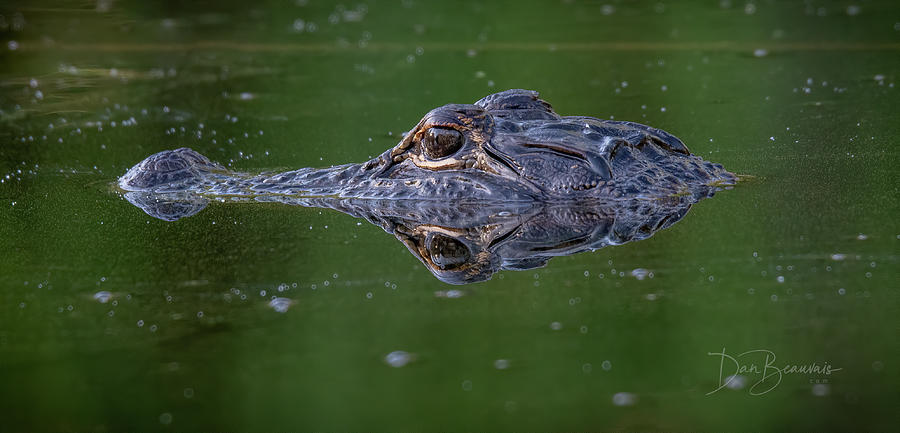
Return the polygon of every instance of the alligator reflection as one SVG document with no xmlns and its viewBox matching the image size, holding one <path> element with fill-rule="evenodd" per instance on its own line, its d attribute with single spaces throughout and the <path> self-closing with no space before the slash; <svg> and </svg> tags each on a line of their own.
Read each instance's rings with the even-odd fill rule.
<svg viewBox="0 0 900 433">
<path fill-rule="evenodd" d="M 602 202 L 558 203 L 542 202 L 461 204 L 406 200 L 375 200 L 265 196 L 235 199 L 239 201 L 279 202 L 308 207 L 330 208 L 369 221 L 395 236 L 440 280 L 452 284 L 467 284 L 486 280 L 499 270 L 525 270 L 545 266 L 551 257 L 569 255 L 647 238 L 680 220 L 694 203 L 707 195 L 677 196 L 658 199 L 637 199 Z M 125 198 L 155 218 L 172 221 L 195 214 L 206 206 L 207 199 L 199 195 L 128 192 Z"/>
<path fill-rule="evenodd" d="M 371 221 L 395 236 L 442 281 L 459 284 L 483 281 L 501 269 L 529 269 L 542 266 L 553 256 L 566 255 L 645 238 L 681 219 L 692 204 L 736 183 L 737 177 L 720 166 L 690 153 L 682 141 L 665 131 L 632 122 L 600 119 L 586 116 L 561 116 L 533 90 L 512 89 L 487 96 L 472 104 L 449 104 L 430 110 L 398 144 L 364 163 L 256 174 L 234 172 L 187 147 L 152 154 L 128 170 L 116 183 L 130 201 L 160 219 L 173 220 L 198 212 L 206 205 L 207 197 L 222 200 L 282 202 L 297 205 L 330 208 Z"/>
</svg>

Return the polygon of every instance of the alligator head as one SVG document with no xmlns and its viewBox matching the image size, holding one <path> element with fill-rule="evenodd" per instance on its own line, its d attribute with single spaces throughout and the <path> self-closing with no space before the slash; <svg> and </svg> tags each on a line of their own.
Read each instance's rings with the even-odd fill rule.
<svg viewBox="0 0 900 433">
<path fill-rule="evenodd" d="M 374 199 L 404 199 L 450 201 L 566 201 L 587 199 L 656 198 L 678 195 L 709 196 L 718 189 L 735 183 L 736 177 L 719 166 L 692 155 L 679 139 L 663 131 L 635 123 L 576 116 L 560 116 L 532 90 L 509 90 L 485 97 L 474 104 L 450 104 L 432 110 L 394 147 L 365 163 L 344 165 L 321 169 L 306 168 L 282 173 L 254 175 L 232 172 L 187 148 L 152 155 L 128 171 L 117 183 L 122 190 L 155 193 L 191 193 L 206 196 L 254 196 L 277 195 Z"/>
<path fill-rule="evenodd" d="M 533 91 L 510 90 L 485 97 L 472 105 L 450 104 L 431 110 L 397 145 L 367 162 L 319 169 L 307 168 L 279 173 L 248 174 L 231 171 L 188 148 L 156 153 L 133 167 L 117 181 L 126 199 L 156 218 L 172 221 L 200 212 L 212 197 L 219 201 L 256 201 L 329 208 L 368 220 L 397 237 L 439 280 L 455 284 L 483 281 L 501 269 L 529 269 L 542 266 L 553 256 L 566 255 L 645 238 L 681 219 L 692 204 L 735 182 L 738 178 L 721 167 L 691 154 L 679 139 L 661 130 L 634 123 L 575 116 L 561 117 Z"/>
</svg>

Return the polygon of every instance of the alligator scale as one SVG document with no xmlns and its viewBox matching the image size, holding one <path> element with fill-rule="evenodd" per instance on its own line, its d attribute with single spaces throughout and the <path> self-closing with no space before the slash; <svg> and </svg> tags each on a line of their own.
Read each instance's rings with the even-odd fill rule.
<svg viewBox="0 0 900 433">
<path fill-rule="evenodd" d="M 508 90 L 485 97 L 474 104 L 449 104 L 430 111 L 397 145 L 365 163 L 260 174 L 236 173 L 188 148 L 159 152 L 132 167 L 117 181 L 127 199 L 154 217 L 171 221 L 203 210 L 209 200 L 281 202 L 298 205 L 332 208 L 374 222 L 399 238 L 438 278 L 450 283 L 465 283 L 484 280 L 499 269 L 525 269 L 540 266 L 552 257 L 647 237 L 681 219 L 692 204 L 736 183 L 737 177 L 720 166 L 692 155 L 679 139 L 663 131 L 633 122 L 605 120 L 582 116 L 560 116 L 532 90 Z"/>
</svg>

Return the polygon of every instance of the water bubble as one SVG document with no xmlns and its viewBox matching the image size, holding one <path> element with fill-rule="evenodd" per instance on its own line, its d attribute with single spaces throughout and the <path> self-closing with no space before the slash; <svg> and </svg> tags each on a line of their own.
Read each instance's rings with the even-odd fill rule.
<svg viewBox="0 0 900 433">
<path fill-rule="evenodd" d="M 582 365 L 582 371 L 587 374 L 588 374 L 592 372 L 592 364 L 588 363 L 586 363 Z"/>
<path fill-rule="evenodd" d="M 613 395 L 612 399 L 612 403 L 616 406 L 629 406 L 634 405 L 637 401 L 637 397 L 635 394 L 627 392 L 620 392 Z"/>
<path fill-rule="evenodd" d="M 183 391 L 183 393 L 184 397 L 188 399 L 193 398 L 194 394 L 194 392 L 193 388 L 185 388 Z"/>
<path fill-rule="evenodd" d="M 637 268 L 633 270 L 632 270 L 630 274 L 638 280 L 643 280 L 649 275 L 650 271 L 646 269 L 642 268 Z"/>
<path fill-rule="evenodd" d="M 276 297 L 271 299 L 268 306 L 274 310 L 279 313 L 286 313 L 291 306 L 295 303 L 292 299 L 281 297 Z"/>
<path fill-rule="evenodd" d="M 93 295 L 93 299 L 101 303 L 106 303 L 110 301 L 114 295 L 110 292 L 106 291 L 99 291 Z"/>
<path fill-rule="evenodd" d="M 563 325 L 559 322 L 554 321 L 549 325 L 551 329 L 551 330 L 558 331 L 562 329 Z"/>
<path fill-rule="evenodd" d="M 843 288 L 839 288 L 838 290 L 838 294 L 842 296 L 846 294 L 846 290 Z"/>
<path fill-rule="evenodd" d="M 464 291 L 456 289 L 450 289 L 452 290 L 439 291 L 435 291 L 434 296 L 438 298 L 442 298 L 455 299 L 463 297 L 466 293 Z"/>
<path fill-rule="evenodd" d="M 813 385 L 811 391 L 813 395 L 818 397 L 822 397 L 826 396 L 830 394 L 830 385 L 822 383 L 818 383 Z"/>
<path fill-rule="evenodd" d="M 504 359 L 496 359 L 493 364 L 495 369 L 502 370 L 509 368 L 509 366 L 510 362 L 508 360 Z"/>
<path fill-rule="evenodd" d="M 734 390 L 738 390 L 742 389 L 746 386 L 747 378 L 742 375 L 731 375 L 726 378 L 725 386 L 730 389 Z"/>
<path fill-rule="evenodd" d="M 754 50 L 753 55 L 758 58 L 765 57 L 769 54 L 767 49 L 759 48 Z"/>
<path fill-rule="evenodd" d="M 473 384 L 471 380 L 464 380 L 461 384 L 462 389 L 467 392 L 472 390 L 473 386 Z"/>
<path fill-rule="evenodd" d="M 173 415 L 167 412 L 166 413 L 162 413 L 159 417 L 159 422 L 164 425 L 170 425 L 173 419 Z"/>
<path fill-rule="evenodd" d="M 384 359 L 387 364 L 393 367 L 398 368 L 402 367 L 415 360 L 415 355 L 401 350 L 393 351 L 386 355 Z"/>
<path fill-rule="evenodd" d="M 608 360 L 604 360 L 601 364 L 601 368 L 605 371 L 610 371 L 612 367 L 612 365 L 610 361 Z"/>
</svg>

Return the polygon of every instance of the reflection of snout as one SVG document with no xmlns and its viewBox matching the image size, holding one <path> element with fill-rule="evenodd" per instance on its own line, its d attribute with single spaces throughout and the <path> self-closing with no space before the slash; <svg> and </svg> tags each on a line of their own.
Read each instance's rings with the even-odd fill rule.
<svg viewBox="0 0 900 433">
<path fill-rule="evenodd" d="M 175 221 L 181 218 L 192 216 L 205 208 L 208 202 L 204 197 L 192 194 L 182 193 L 161 194 L 144 192 L 128 192 L 123 195 L 129 202 L 138 207 L 152 217 L 166 221 Z"/>
</svg>

